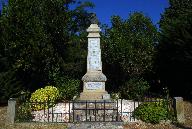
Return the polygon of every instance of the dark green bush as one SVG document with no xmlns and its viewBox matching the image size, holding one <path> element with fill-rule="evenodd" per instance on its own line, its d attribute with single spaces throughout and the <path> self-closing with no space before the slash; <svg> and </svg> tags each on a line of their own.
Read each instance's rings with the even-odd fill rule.
<svg viewBox="0 0 192 129">
<path fill-rule="evenodd" d="M 135 118 L 143 121 L 149 123 L 156 124 L 160 122 L 162 120 L 167 120 L 168 118 L 168 114 L 169 114 L 167 110 L 167 108 L 163 103 L 163 102 L 146 102 L 140 105 L 134 110 L 133 114 Z"/>
<path fill-rule="evenodd" d="M 32 111 L 31 106 L 31 104 L 27 102 L 26 102 L 24 103 L 23 103 L 17 107 L 16 117 L 16 121 L 28 121 L 32 120 L 32 116 L 31 111 Z"/>
<path fill-rule="evenodd" d="M 58 81 L 56 87 L 59 89 L 60 93 L 61 99 L 65 100 L 69 100 L 73 99 L 73 97 L 78 95 L 79 93 L 80 81 L 75 79 L 65 78 L 64 77 L 59 79 L 62 79 Z"/>
<path fill-rule="evenodd" d="M 111 95 L 111 99 L 116 100 L 120 98 L 120 93 L 118 92 L 114 92 L 109 95 Z"/>
<path fill-rule="evenodd" d="M 16 73 L 13 69 L 12 71 L 10 70 L 6 72 L 0 72 L 0 90 L 1 88 L 0 93 L 0 103 L 7 103 L 7 100 L 10 98 L 16 98 L 20 96 L 22 91 L 25 89 L 20 85 L 22 84 L 16 77 Z"/>
<path fill-rule="evenodd" d="M 54 69 L 53 71 L 49 73 L 49 77 L 57 88 L 59 89 L 60 95 L 60 99 L 63 100 L 69 100 L 73 99 L 74 96 L 78 96 L 80 89 L 80 80 L 78 80 L 73 78 L 67 77 L 69 76 L 64 76 L 64 73 L 60 72 L 60 69 Z"/>
<path fill-rule="evenodd" d="M 129 80 L 130 81 L 125 82 L 123 86 L 122 86 L 120 90 L 121 94 L 121 97 L 125 99 L 140 99 L 144 97 L 144 95 L 148 90 L 150 86 L 149 87 L 149 83 L 142 78 L 141 79 L 137 78 L 133 78 Z"/>
</svg>

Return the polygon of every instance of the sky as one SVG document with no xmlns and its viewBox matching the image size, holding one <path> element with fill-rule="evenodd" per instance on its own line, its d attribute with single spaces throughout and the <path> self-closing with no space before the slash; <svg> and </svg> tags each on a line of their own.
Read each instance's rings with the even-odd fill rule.
<svg viewBox="0 0 192 129">
<path fill-rule="evenodd" d="M 99 20 L 102 24 L 108 24 L 109 26 L 111 25 L 110 20 L 111 16 L 114 15 L 118 15 L 125 19 L 129 16 L 129 14 L 134 12 L 137 11 L 142 12 L 147 16 L 151 18 L 153 23 L 156 25 L 160 19 L 161 14 L 164 12 L 165 8 L 167 8 L 169 5 L 168 0 L 79 0 L 83 2 L 86 1 L 90 1 L 94 3 L 95 5 L 96 6 L 92 9 L 89 9 L 87 10 L 96 14 Z M 1 1 L 8 1 L 6 0 L 0 0 Z M 0 3 L 0 7 L 1 9 L 1 5 Z"/>
<path fill-rule="evenodd" d="M 160 19 L 161 14 L 164 12 L 165 8 L 169 7 L 169 5 L 168 0 L 88 0 L 95 4 L 95 8 L 91 9 L 88 10 L 95 13 L 96 13 L 97 16 L 100 22 L 106 24 L 110 25 L 110 19 L 112 15 L 118 15 L 125 19 L 129 16 L 129 14 L 134 12 L 137 11 L 142 12 L 147 16 L 151 18 L 153 23 L 156 24 L 157 24 Z M 80 0 L 83 1 L 87 1 L 85 0 Z"/>
</svg>

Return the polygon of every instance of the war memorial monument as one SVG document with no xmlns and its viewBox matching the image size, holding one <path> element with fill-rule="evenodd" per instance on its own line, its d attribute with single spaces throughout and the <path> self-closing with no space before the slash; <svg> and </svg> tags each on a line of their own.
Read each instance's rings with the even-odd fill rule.
<svg viewBox="0 0 192 129">
<path fill-rule="evenodd" d="M 96 16 L 93 16 L 92 20 L 92 24 L 90 26 L 87 30 L 88 34 L 88 45 L 87 64 L 87 73 L 82 77 L 83 85 L 83 91 L 80 95 L 80 100 L 109 100 L 110 98 L 110 96 L 105 89 L 105 83 L 107 79 L 105 75 L 102 72 L 102 64 L 101 57 L 100 38 L 100 34 L 99 34 L 101 30 L 97 24 L 97 21 Z"/>
</svg>

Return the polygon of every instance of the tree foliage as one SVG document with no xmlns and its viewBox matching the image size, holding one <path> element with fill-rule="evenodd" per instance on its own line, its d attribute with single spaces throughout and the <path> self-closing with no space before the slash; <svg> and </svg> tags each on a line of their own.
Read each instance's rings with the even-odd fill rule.
<svg viewBox="0 0 192 129">
<path fill-rule="evenodd" d="M 84 62 L 81 62 L 80 59 L 85 58 L 85 56 L 83 48 L 85 48 L 83 44 L 85 37 L 84 32 L 90 23 L 89 19 L 90 15 L 85 8 L 87 7 L 91 7 L 95 6 L 90 2 L 78 3 L 72 0 L 56 0 L 52 1 L 48 0 L 29 0 L 25 1 L 21 0 L 9 0 L 7 6 L 5 6 L 1 14 L 0 21 L 0 62 L 2 62 L 0 65 L 1 69 L 0 74 L 5 74 L 2 72 L 13 71 L 17 81 L 21 82 L 20 87 L 26 90 L 32 90 L 32 91 L 49 83 L 54 83 L 49 76 L 50 71 L 51 73 L 56 68 L 60 70 L 62 74 L 66 71 L 72 70 L 70 71 L 74 74 Z M 76 8 L 70 10 L 70 6 L 75 4 Z M 76 78 L 80 78 L 77 74 Z M 70 58 L 72 59 L 67 59 L 66 57 Z M 0 78 L 1 81 L 4 78 Z M 13 85 L 11 82 L 9 85 Z M 74 70 L 71 68 L 72 66 Z"/>
<path fill-rule="evenodd" d="M 114 84 L 110 84 L 115 87 L 122 84 L 131 78 L 139 78 L 144 77 L 144 75 L 152 70 L 153 63 L 154 49 L 154 45 L 157 40 L 157 31 L 155 26 L 154 26 L 149 18 L 145 16 L 141 13 L 136 12 L 132 14 L 131 14 L 128 19 L 124 20 L 123 20 L 118 16 L 113 16 L 111 21 L 112 23 L 112 27 L 107 29 L 106 30 L 104 34 L 105 34 L 105 38 L 103 40 L 103 53 L 104 61 L 106 65 L 105 68 L 108 73 L 108 79 Z"/>
<path fill-rule="evenodd" d="M 162 16 L 160 21 L 160 25 L 161 35 L 160 42 L 158 46 L 158 56 L 157 60 L 158 72 L 160 77 L 163 84 L 163 86 L 167 86 L 169 87 L 172 94 L 173 95 L 184 95 L 191 96 L 192 94 L 192 87 L 191 89 L 192 82 L 191 78 L 192 74 L 192 23 L 192 1 L 188 0 L 170 0 L 170 7 L 166 9 L 164 14 Z"/>
<path fill-rule="evenodd" d="M 124 83 L 120 90 L 121 94 L 121 98 L 127 99 L 130 100 L 130 99 L 135 100 L 142 100 L 144 97 L 149 88 L 150 88 L 149 83 L 142 78 L 140 79 L 136 78 L 132 78 L 130 79 Z"/>
</svg>

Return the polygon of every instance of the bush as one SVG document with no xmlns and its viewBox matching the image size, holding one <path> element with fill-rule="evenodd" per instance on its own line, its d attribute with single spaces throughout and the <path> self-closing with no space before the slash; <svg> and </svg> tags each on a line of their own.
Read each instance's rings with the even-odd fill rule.
<svg viewBox="0 0 192 129">
<path fill-rule="evenodd" d="M 53 71 L 49 72 L 49 77 L 57 88 L 59 89 L 60 95 L 60 99 L 65 100 L 69 100 L 73 99 L 74 96 L 78 96 L 80 89 L 80 80 L 78 80 L 71 78 L 67 76 L 62 76 L 65 74 L 63 73 L 62 73 L 60 69 L 56 68 Z"/>
<path fill-rule="evenodd" d="M 25 90 L 24 89 L 22 86 L 22 82 L 21 81 L 17 79 L 16 74 L 17 74 L 16 71 L 12 70 L 11 70 L 4 72 L 0 72 L 0 90 L 1 88 L 0 93 L 0 103 L 7 103 L 8 99 L 11 98 L 16 98 L 20 96 L 21 95 L 21 91 Z"/>
<path fill-rule="evenodd" d="M 59 98 L 65 100 L 69 100 L 73 99 L 74 96 L 78 96 L 79 92 L 80 82 L 79 80 L 67 78 L 64 77 L 62 78 L 58 81 L 57 81 L 56 85 L 60 92 L 60 97 L 62 98 Z"/>
<path fill-rule="evenodd" d="M 26 102 L 24 103 L 22 103 L 19 107 L 18 105 L 16 116 L 16 121 L 29 121 L 33 118 L 32 117 L 31 111 L 32 111 L 30 103 Z"/>
<path fill-rule="evenodd" d="M 34 93 L 32 93 L 30 100 L 30 102 L 34 103 L 32 105 L 32 109 L 35 110 L 47 109 L 50 105 L 51 107 L 55 102 L 55 101 L 59 99 L 59 91 L 56 87 L 50 86 L 45 86 L 47 87 L 36 90 Z"/>
<path fill-rule="evenodd" d="M 145 122 L 154 124 L 158 123 L 162 120 L 167 120 L 168 118 L 168 112 L 166 107 L 162 102 L 158 103 L 160 102 L 146 102 L 140 105 L 134 110 L 133 114 L 136 119 L 139 119 Z"/>
<path fill-rule="evenodd" d="M 120 93 L 119 92 L 115 93 L 116 92 L 112 93 L 111 94 L 111 98 L 114 100 L 116 100 L 120 98 Z"/>
<path fill-rule="evenodd" d="M 125 99 L 140 99 L 144 97 L 144 95 L 148 90 L 150 86 L 149 87 L 149 83 L 142 78 L 141 79 L 137 78 L 133 78 L 129 80 L 130 81 L 125 82 L 123 86 L 122 86 L 120 90 L 121 94 L 121 97 Z"/>
</svg>

